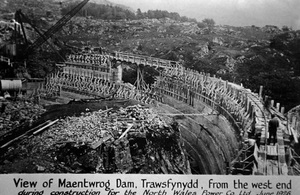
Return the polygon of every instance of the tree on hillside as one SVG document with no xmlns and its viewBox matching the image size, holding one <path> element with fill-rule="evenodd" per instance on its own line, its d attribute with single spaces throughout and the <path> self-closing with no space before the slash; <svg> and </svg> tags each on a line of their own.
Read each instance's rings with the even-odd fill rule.
<svg viewBox="0 0 300 195">
<path fill-rule="evenodd" d="M 183 15 L 180 19 L 181 22 L 188 22 L 188 17 L 184 16 Z"/>
<path fill-rule="evenodd" d="M 213 27 L 215 25 L 215 21 L 212 19 L 206 18 L 202 20 L 202 24 L 203 23 L 209 27 Z"/>
<path fill-rule="evenodd" d="M 293 30 L 288 27 L 289 26 L 284 25 L 282 28 L 282 31 L 287 32 Z"/>
<path fill-rule="evenodd" d="M 87 16 L 91 16 L 96 19 L 111 20 L 133 19 L 135 19 L 135 15 L 134 13 L 130 11 L 117 6 L 107 5 L 98 4 L 94 3 L 89 3 L 83 7 L 77 14 L 78 16 L 82 16 L 86 17 Z M 61 9 L 62 14 L 65 14 L 76 6 L 76 3 L 70 3 L 65 7 Z"/>
<path fill-rule="evenodd" d="M 141 19 L 144 18 L 143 12 L 142 14 L 140 7 L 139 9 L 138 7 L 136 15 L 137 19 Z"/>
<path fill-rule="evenodd" d="M 140 9 L 138 9 L 136 15 L 136 19 L 144 19 L 142 18 L 156 19 L 169 18 L 177 21 L 186 22 L 197 22 L 197 20 L 193 18 L 189 18 L 185 16 L 180 16 L 178 13 L 174 12 L 169 12 L 165 10 L 149 10 L 146 12 L 142 13 Z"/>
<path fill-rule="evenodd" d="M 242 83 L 247 88 L 249 88 L 255 92 L 257 92 L 260 85 L 264 86 L 264 91 L 266 95 L 270 96 L 277 102 L 281 103 L 285 106 L 287 110 L 299 104 L 300 96 L 299 88 L 297 84 L 298 81 L 292 78 L 291 71 L 291 64 L 287 61 L 285 57 L 272 52 L 268 53 L 261 50 L 256 52 L 256 56 L 261 56 L 254 58 L 250 55 L 244 63 L 237 65 L 237 72 L 236 83 Z M 253 58 L 251 61 L 250 58 Z"/>
<path fill-rule="evenodd" d="M 197 26 L 200 28 L 205 28 L 207 26 L 202 22 L 197 22 Z"/>
<path fill-rule="evenodd" d="M 297 32 L 293 31 L 294 32 L 285 32 L 275 36 L 270 40 L 270 47 L 279 51 L 283 53 L 287 56 L 291 58 L 288 59 L 291 61 L 294 68 L 295 77 L 296 76 L 300 76 L 300 36 L 297 35 Z"/>
<path fill-rule="evenodd" d="M 180 15 L 176 12 L 172 12 L 168 14 L 171 15 L 169 16 L 175 20 L 179 21 L 180 19 Z"/>
<path fill-rule="evenodd" d="M 189 18 L 189 22 L 192 22 L 197 23 L 197 20 L 194 18 Z"/>
</svg>

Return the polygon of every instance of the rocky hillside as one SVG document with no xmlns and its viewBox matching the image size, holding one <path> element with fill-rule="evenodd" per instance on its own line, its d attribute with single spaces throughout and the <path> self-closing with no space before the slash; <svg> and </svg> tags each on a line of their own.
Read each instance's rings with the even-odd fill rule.
<svg viewBox="0 0 300 195">
<path fill-rule="evenodd" d="M 80 17 L 73 20 L 63 29 L 66 34 L 62 35 L 63 39 L 71 44 L 79 46 L 88 45 L 105 47 L 107 51 L 120 51 L 152 56 L 172 60 L 179 60 L 187 67 L 195 69 L 199 71 L 207 72 L 237 83 L 241 83 L 245 86 L 255 91 L 262 85 L 265 87 L 265 93 L 275 99 L 275 101 L 283 103 L 288 109 L 300 103 L 299 84 L 299 55 L 299 50 L 300 32 L 287 29 L 281 29 L 275 26 L 267 26 L 260 28 L 255 26 L 241 27 L 221 26 L 207 27 L 203 27 L 195 22 L 181 22 L 167 18 L 159 19 L 147 19 L 124 21 L 114 21 L 96 20 Z"/>
<path fill-rule="evenodd" d="M 181 61 L 184 66 L 208 73 L 214 74 L 227 80 L 235 82 L 256 91 L 262 84 L 265 88 L 265 93 L 273 98 L 276 102 L 280 102 L 286 106 L 287 110 L 299 104 L 300 104 L 300 93 L 299 72 L 300 62 L 299 55 L 300 31 L 294 31 L 290 29 L 267 25 L 261 28 L 255 26 L 239 27 L 225 26 L 219 25 L 211 26 L 192 20 L 184 21 L 167 18 L 153 19 L 148 18 L 131 20 L 106 20 L 94 19 L 91 17 L 74 17 L 55 37 L 68 44 L 79 47 L 88 46 L 104 47 L 107 52 L 120 51 L 144 55 L 153 56 L 165 59 Z M 48 16 L 44 14 L 43 21 L 39 23 L 40 28 L 45 30 L 55 23 L 59 14 L 54 15 L 48 12 Z M 43 74 L 50 70 L 40 57 L 39 63 L 31 62 L 37 64 L 43 64 Z M 46 9 L 51 10 L 51 6 L 56 6 L 56 9 L 59 5 L 54 3 Z M 4 27 L 0 25 L 0 35 L 3 31 Z M 42 54 L 50 57 L 56 55 Z M 32 73 L 40 72 L 35 69 Z M 48 47 L 48 54 L 50 50 Z"/>
</svg>

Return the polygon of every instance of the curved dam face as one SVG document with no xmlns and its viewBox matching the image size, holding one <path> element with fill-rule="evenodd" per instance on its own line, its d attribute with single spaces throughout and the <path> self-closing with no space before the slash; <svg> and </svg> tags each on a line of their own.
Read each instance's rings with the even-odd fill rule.
<svg viewBox="0 0 300 195">
<path fill-rule="evenodd" d="M 200 101 L 195 101 L 193 107 L 183 103 L 169 96 L 164 96 L 164 103 L 160 103 L 156 108 L 164 115 L 170 119 L 175 120 L 179 123 L 182 137 L 184 142 L 185 148 L 190 157 L 190 162 L 194 174 L 226 174 L 229 164 L 236 156 L 240 141 L 239 135 L 224 116 L 220 115 L 207 105 Z"/>
</svg>

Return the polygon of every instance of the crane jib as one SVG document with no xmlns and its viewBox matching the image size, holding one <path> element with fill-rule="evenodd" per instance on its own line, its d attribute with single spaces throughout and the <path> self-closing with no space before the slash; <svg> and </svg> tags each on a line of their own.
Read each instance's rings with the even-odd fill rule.
<svg viewBox="0 0 300 195">
<path fill-rule="evenodd" d="M 90 0 L 84 0 L 76 6 L 66 14 L 55 24 L 47 30 L 44 34 L 39 36 L 31 45 L 27 47 L 26 51 L 26 55 L 27 54 L 33 51 L 44 43 L 48 41 L 47 40 L 60 30 L 75 14 L 83 8 L 83 6 Z M 24 17 L 24 13 L 23 15 L 20 11 L 21 16 L 23 16 Z M 26 15 L 25 17 L 26 18 Z"/>
</svg>

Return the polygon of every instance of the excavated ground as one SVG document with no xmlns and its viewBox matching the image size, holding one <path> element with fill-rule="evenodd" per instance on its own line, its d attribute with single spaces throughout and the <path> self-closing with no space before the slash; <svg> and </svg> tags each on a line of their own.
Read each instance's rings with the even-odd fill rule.
<svg viewBox="0 0 300 195">
<path fill-rule="evenodd" d="M 137 105 L 137 102 L 130 100 L 101 100 L 97 101 L 74 101 L 67 104 L 59 104 L 46 107 L 47 112 L 41 116 L 38 123 L 48 120 L 60 119 L 58 122 L 45 131 L 35 136 L 26 137 L 20 141 L 10 146 L 6 151 L 1 153 L 0 168 L 0 173 L 34 173 L 38 172 L 55 173 L 158 173 L 187 174 L 191 173 L 189 164 L 180 140 L 180 134 L 176 123 L 168 124 L 148 108 L 143 106 Z M 129 128 L 128 124 L 134 124 L 129 132 L 128 130 L 127 136 L 121 137 L 128 127 Z"/>
<path fill-rule="evenodd" d="M 96 149 L 90 140 L 83 142 L 78 133 L 66 128 L 66 122 L 76 123 L 77 117 L 95 117 L 85 115 L 111 108 L 108 115 L 103 115 L 99 121 L 106 117 L 108 118 L 120 112 L 120 108 L 135 106 L 139 103 L 132 100 L 69 101 L 73 98 L 88 98 L 81 95 L 71 94 L 65 92 L 58 102 L 45 101 L 47 112 L 41 116 L 35 125 L 48 120 L 63 119 L 53 129 L 60 134 L 44 133 L 38 136 L 26 138 L 10 147 L 0 158 L 0 173 L 27 173 L 42 172 L 67 173 L 81 172 L 85 173 L 98 172 L 155 173 L 188 173 L 192 172 L 198 174 L 226 174 L 229 162 L 234 158 L 239 147 L 239 141 L 238 137 L 225 118 L 214 113 L 212 109 L 198 102 L 194 103 L 197 107 L 192 108 L 172 98 L 166 98 L 164 104 L 159 104 L 151 108 L 151 114 L 144 118 L 151 116 L 158 116 L 165 125 L 152 126 L 153 121 L 146 123 L 140 122 L 136 121 L 138 125 L 134 127 L 136 133 L 131 134 L 128 139 L 122 139 L 105 145 L 101 143 Z M 129 116 L 119 116 L 123 122 L 118 128 L 122 130 L 115 133 L 114 141 L 126 129 Z M 109 123 L 113 124 L 113 120 L 118 120 L 116 116 L 109 121 L 103 121 L 103 125 Z M 101 132 L 102 141 L 106 139 L 103 132 Z M 158 149 L 165 146 L 165 152 Z M 178 123 L 178 127 L 174 126 L 174 120 Z M 86 134 L 91 134 L 89 130 L 85 130 Z M 185 116 L 184 114 L 194 114 L 201 114 Z M 171 141 L 171 145 L 163 145 Z M 143 132 L 146 126 L 148 131 Z M 74 139 L 75 134 L 79 139 Z M 184 154 L 187 150 L 188 157 Z M 180 143 L 184 143 L 184 149 Z M 137 110 L 142 109 L 137 106 Z M 178 133 L 176 129 L 181 129 Z M 70 116 L 76 117 L 70 119 Z M 70 136 L 68 140 L 66 135 Z"/>
</svg>

